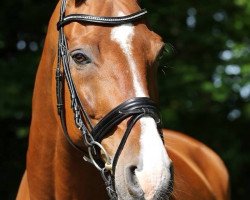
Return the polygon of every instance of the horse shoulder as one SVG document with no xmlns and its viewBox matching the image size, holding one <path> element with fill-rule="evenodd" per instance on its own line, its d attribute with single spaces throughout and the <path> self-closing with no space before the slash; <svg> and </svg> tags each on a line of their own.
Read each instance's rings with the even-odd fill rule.
<svg viewBox="0 0 250 200">
<path fill-rule="evenodd" d="M 18 193 L 16 199 L 17 200 L 30 200 L 29 191 L 27 177 L 27 173 L 26 170 L 22 178 L 21 183 L 19 187 Z"/>
<path fill-rule="evenodd" d="M 170 156 L 173 161 L 174 165 L 174 171 L 175 177 L 174 184 L 174 199 L 182 200 L 196 200 L 201 199 L 206 200 L 210 200 L 214 199 L 219 200 L 226 200 L 230 199 L 229 190 L 229 177 L 228 172 L 223 162 L 217 154 L 212 150 L 202 143 L 186 135 L 173 131 L 167 130 L 163 130 L 165 144 Z"/>
</svg>

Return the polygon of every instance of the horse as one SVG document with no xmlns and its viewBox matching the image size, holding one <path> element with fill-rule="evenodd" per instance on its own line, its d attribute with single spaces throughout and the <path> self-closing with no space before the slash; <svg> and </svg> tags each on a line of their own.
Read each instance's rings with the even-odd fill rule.
<svg viewBox="0 0 250 200">
<path fill-rule="evenodd" d="M 60 0 L 54 11 L 50 20 L 41 59 L 36 76 L 32 104 L 32 119 L 30 129 L 26 168 L 17 195 L 17 200 L 24 200 L 37 199 L 41 200 L 56 199 L 62 200 L 77 199 L 85 200 L 92 199 L 106 199 L 133 200 L 137 199 L 154 200 L 160 199 L 185 200 L 226 200 L 230 199 L 229 188 L 229 178 L 227 170 L 219 156 L 202 143 L 186 135 L 162 128 L 157 104 L 158 98 L 156 81 L 157 71 L 157 60 L 164 48 L 164 43 L 159 35 L 150 30 L 143 19 L 147 11 L 140 8 L 138 0 Z"/>
</svg>

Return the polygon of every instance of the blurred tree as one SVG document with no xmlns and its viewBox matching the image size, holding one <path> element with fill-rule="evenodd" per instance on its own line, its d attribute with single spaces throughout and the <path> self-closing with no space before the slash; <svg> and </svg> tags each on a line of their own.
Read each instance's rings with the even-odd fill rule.
<svg viewBox="0 0 250 200">
<path fill-rule="evenodd" d="M 247 199 L 250 188 L 249 176 L 250 162 L 250 150 L 248 146 L 248 137 L 250 129 L 250 37 L 250 0 L 220 0 L 208 2 L 204 0 L 197 1 L 165 0 L 143 0 L 141 5 L 149 10 L 148 19 L 154 31 L 160 34 L 166 43 L 166 55 L 161 58 L 159 72 L 159 85 L 162 113 L 166 127 L 184 132 L 202 141 L 219 153 L 226 163 L 230 171 L 232 184 L 232 199 Z M 40 57 L 48 22 L 57 1 L 12 0 L 2 2 L 0 9 L 0 88 L 1 92 L 0 105 L 0 121 L 2 133 L 0 137 L 0 153 L 2 175 L 0 177 L 0 191 L 2 199 L 14 199 L 21 175 L 25 167 L 25 154 L 27 146 L 27 137 L 30 118 L 32 90 L 35 77 L 35 73 Z"/>
<path fill-rule="evenodd" d="M 171 57 L 167 56 L 163 57 L 160 63 L 160 70 L 165 71 L 159 74 L 161 105 L 166 127 L 184 132 L 197 138 L 210 146 L 221 155 L 228 167 L 231 175 L 232 187 L 232 195 L 233 199 L 245 199 L 250 186 L 248 179 L 247 172 L 250 168 L 250 161 L 248 144 L 247 140 L 250 129 L 250 108 L 250 42 L 249 38 L 250 24 L 249 18 L 250 12 L 250 1 L 244 0 L 240 0 L 230 1 L 220 0 L 207 3 L 207 1 L 188 1 L 171 0 L 167 1 L 145 1 L 145 7 L 149 8 L 151 16 L 149 18 L 154 27 L 154 30 L 164 37 L 165 41 L 171 44 L 166 47 L 168 52 L 174 52 L 174 56 Z"/>
</svg>

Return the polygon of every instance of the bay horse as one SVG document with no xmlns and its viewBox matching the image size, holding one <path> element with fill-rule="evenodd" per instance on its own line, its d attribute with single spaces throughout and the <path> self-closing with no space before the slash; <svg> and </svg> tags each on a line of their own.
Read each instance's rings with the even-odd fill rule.
<svg viewBox="0 0 250 200">
<path fill-rule="evenodd" d="M 158 96 L 156 87 L 157 59 L 161 54 L 164 44 L 160 36 L 148 29 L 143 18 L 147 11 L 140 8 L 137 0 L 60 0 L 50 20 L 41 60 L 37 72 L 33 97 L 32 110 L 32 120 L 30 130 L 26 170 L 23 176 L 17 196 L 17 200 L 47 200 L 51 199 L 66 200 L 110 199 L 129 200 L 143 199 L 148 200 L 168 199 L 185 200 L 225 200 L 229 199 L 228 173 L 221 159 L 210 149 L 198 141 L 180 133 L 161 129 L 161 122 L 156 104 Z"/>
</svg>

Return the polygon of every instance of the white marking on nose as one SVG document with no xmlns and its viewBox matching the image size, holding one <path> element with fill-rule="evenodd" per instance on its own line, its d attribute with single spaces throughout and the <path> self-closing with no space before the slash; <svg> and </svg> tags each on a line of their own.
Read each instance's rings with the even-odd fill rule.
<svg viewBox="0 0 250 200">
<path fill-rule="evenodd" d="M 140 147 L 141 145 L 140 153 L 139 157 L 140 159 L 138 167 L 135 172 L 139 183 L 141 187 L 145 193 L 145 198 L 148 199 L 152 198 L 157 189 L 161 186 L 162 183 L 168 183 L 170 179 L 170 170 L 169 172 L 170 162 L 171 162 L 166 151 L 153 118 L 149 117 L 143 117 L 138 122 L 141 126 Z M 111 32 L 111 40 L 118 43 L 124 54 L 131 70 L 134 89 L 136 97 L 143 97 L 147 96 L 144 91 L 139 79 L 140 75 L 137 69 L 136 63 L 133 57 L 132 48 L 132 44 L 134 33 L 134 29 L 135 27 L 131 24 L 125 24 L 120 26 L 114 27 Z M 121 16 L 125 14 L 121 13 L 118 15 Z"/>
<path fill-rule="evenodd" d="M 135 173 L 138 179 L 139 183 L 142 188 L 144 192 L 146 192 L 148 198 L 152 198 L 155 192 L 163 183 L 168 184 L 170 177 L 170 173 L 169 169 L 170 163 L 170 159 L 167 154 L 164 146 L 159 134 L 154 120 L 149 117 L 145 117 L 140 120 L 141 124 L 141 134 L 140 143 L 141 147 L 140 154 L 140 159 L 138 167 Z"/>
<path fill-rule="evenodd" d="M 144 97 L 146 96 L 142 88 L 138 77 L 139 77 L 138 73 L 139 73 L 137 69 L 136 68 L 136 64 L 133 58 L 132 51 L 132 41 L 134 34 L 134 26 L 131 24 L 125 24 L 113 28 L 111 32 L 111 39 L 119 44 L 122 50 L 126 57 L 128 63 L 131 68 L 133 83 L 134 89 L 135 87 L 135 92 L 137 97 Z"/>
</svg>

